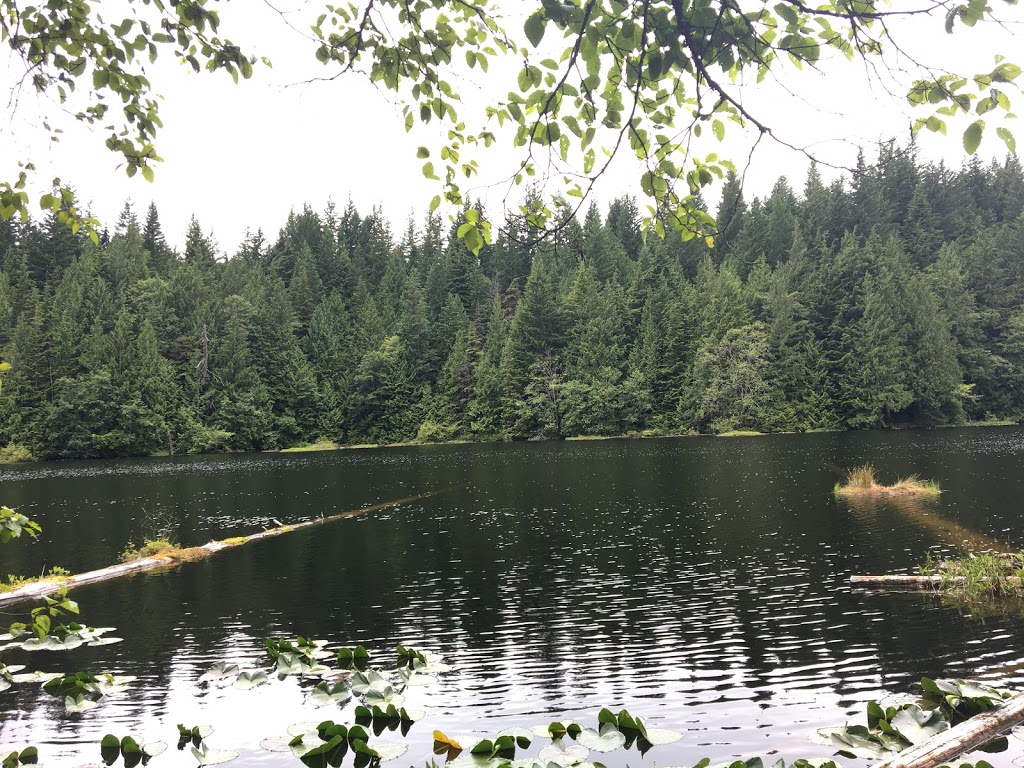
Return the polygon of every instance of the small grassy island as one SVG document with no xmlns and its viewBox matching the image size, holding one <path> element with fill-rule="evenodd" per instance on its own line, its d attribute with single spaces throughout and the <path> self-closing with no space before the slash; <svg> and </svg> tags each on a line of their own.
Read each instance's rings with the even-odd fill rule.
<svg viewBox="0 0 1024 768">
<path fill-rule="evenodd" d="M 899 480 L 891 485 L 885 485 L 878 482 L 875 476 L 874 468 L 869 465 L 861 465 L 848 472 L 845 482 L 836 484 L 834 491 L 836 495 L 846 497 L 877 496 L 937 496 L 942 492 L 938 483 L 934 481 L 925 481 L 914 475 Z"/>
</svg>

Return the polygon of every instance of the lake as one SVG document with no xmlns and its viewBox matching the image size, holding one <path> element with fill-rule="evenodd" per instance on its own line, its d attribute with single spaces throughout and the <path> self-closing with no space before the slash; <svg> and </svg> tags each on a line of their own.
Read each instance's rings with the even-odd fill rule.
<svg viewBox="0 0 1024 768">
<path fill-rule="evenodd" d="M 241 752 L 241 765 L 300 766 L 293 756 L 261 750 L 258 743 L 299 721 L 347 720 L 351 707 L 314 707 L 306 700 L 310 684 L 290 678 L 247 691 L 196 684 L 199 676 L 219 659 L 266 667 L 265 638 L 307 636 L 342 645 L 364 644 L 376 660 L 393 662 L 397 643 L 439 652 L 453 668 L 434 685 L 409 689 L 406 705 L 428 713 L 402 740 L 410 750 L 390 766 L 423 766 L 431 757 L 432 732 L 492 738 L 501 729 L 573 718 L 592 726 L 601 707 L 625 708 L 685 737 L 646 754 L 613 752 L 607 765 L 691 765 L 700 758 L 829 756 L 833 750 L 806 740 L 819 727 L 863 722 L 866 702 L 893 693 L 917 692 L 920 677 L 971 677 L 1024 689 L 1024 618 L 968 616 L 931 595 L 851 593 L 847 583 L 853 573 L 909 572 L 930 552 L 955 553 L 965 538 L 975 546 L 1024 547 L 1024 428 L 1006 428 L 449 446 L 8 466 L 0 469 L 0 501 L 35 518 L 45 530 L 37 543 L 10 543 L 0 550 L 0 573 L 35 574 L 56 564 L 78 572 L 112 564 L 129 541 L 163 528 L 189 546 L 423 493 L 427 498 L 240 547 L 172 570 L 75 590 L 86 622 L 115 628 L 125 643 L 58 654 L 5 651 L 2 660 L 48 671 L 115 672 L 140 678 L 87 713 L 65 715 L 61 702 L 26 684 L 0 693 L 0 752 L 36 743 L 47 766 L 98 762 L 100 737 L 106 732 L 172 742 L 152 766 L 195 765 L 191 755 L 174 751 L 177 723 L 214 725 L 208 744 Z M 943 494 L 934 504 L 851 506 L 831 493 L 843 469 L 870 461 L 885 482 L 913 473 L 941 482 Z M 988 760 L 1001 767 L 1023 752 L 1018 742 Z"/>
</svg>

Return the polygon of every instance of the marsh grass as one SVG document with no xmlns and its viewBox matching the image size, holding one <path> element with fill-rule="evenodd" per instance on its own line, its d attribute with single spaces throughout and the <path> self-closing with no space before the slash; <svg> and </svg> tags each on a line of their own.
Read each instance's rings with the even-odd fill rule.
<svg viewBox="0 0 1024 768">
<path fill-rule="evenodd" d="M 923 480 L 916 475 L 900 479 L 892 485 L 884 485 L 878 482 L 874 468 L 870 465 L 861 465 L 848 471 L 845 482 L 837 483 L 834 489 L 835 494 L 841 496 L 938 496 L 942 491 L 937 481 Z"/>
<path fill-rule="evenodd" d="M 750 437 L 763 435 L 764 433 L 752 430 L 730 430 L 716 434 L 719 437 Z"/>
<path fill-rule="evenodd" d="M 938 587 L 942 592 L 944 600 L 958 607 L 969 608 L 974 612 L 993 615 L 1020 611 L 1024 600 L 1024 552 L 1010 553 L 983 552 L 977 553 L 967 552 L 959 558 L 936 561 L 928 553 L 925 563 L 918 568 L 921 575 L 942 577 Z"/>
</svg>

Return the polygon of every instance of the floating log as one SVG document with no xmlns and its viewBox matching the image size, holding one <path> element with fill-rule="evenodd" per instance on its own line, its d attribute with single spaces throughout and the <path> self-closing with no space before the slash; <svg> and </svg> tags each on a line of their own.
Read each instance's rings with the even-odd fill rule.
<svg viewBox="0 0 1024 768">
<path fill-rule="evenodd" d="M 76 587 L 102 582 L 138 573 L 171 568 L 185 562 L 204 559 L 220 551 L 295 531 L 410 503 L 443 493 L 447 488 L 427 493 L 354 509 L 327 517 L 318 518 L 290 525 L 282 525 L 250 535 L 209 542 L 202 546 L 180 549 L 168 550 L 151 556 L 64 578 L 50 578 L 26 584 L 7 592 L 0 592 L 0 607 L 8 606 L 49 596 L 64 587 L 70 590 Z"/>
<path fill-rule="evenodd" d="M 919 575 L 851 575 L 849 585 L 853 588 L 898 591 L 937 590 L 958 586 L 966 583 L 966 578 L 962 576 L 953 577 L 940 575 L 923 576 Z M 1019 585 L 1022 580 L 1018 577 L 1004 577 L 1001 583 L 1009 585 Z"/>
<path fill-rule="evenodd" d="M 948 730 L 938 734 L 924 742 L 904 750 L 894 757 L 878 764 L 872 768 L 930 768 L 952 762 L 961 755 L 981 748 L 1008 730 L 1024 721 L 1024 692 L 1005 700 L 998 708 L 971 718 Z"/>
</svg>

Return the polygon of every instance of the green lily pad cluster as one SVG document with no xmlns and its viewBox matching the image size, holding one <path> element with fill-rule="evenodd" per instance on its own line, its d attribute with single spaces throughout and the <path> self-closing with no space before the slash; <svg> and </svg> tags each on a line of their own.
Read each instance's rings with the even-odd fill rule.
<svg viewBox="0 0 1024 768">
<path fill-rule="evenodd" d="M 16 768 L 27 765 L 34 765 L 38 763 L 38 748 L 31 746 L 19 751 L 13 751 L 0 760 L 0 768 Z"/>
<path fill-rule="evenodd" d="M 926 677 L 922 681 L 923 696 L 917 702 L 885 707 L 872 700 L 867 706 L 867 726 L 855 725 L 820 729 L 809 738 L 812 742 L 836 748 L 838 755 L 851 758 L 884 759 L 929 739 L 971 716 L 991 710 L 1011 695 L 1009 691 L 999 690 L 982 684 L 956 679 L 932 680 Z M 989 744 L 988 751 L 1000 751 L 1005 748 L 1005 738 Z"/>
<path fill-rule="evenodd" d="M 101 740 L 101 756 L 105 765 L 110 766 L 114 765 L 119 759 L 123 759 L 125 768 L 134 768 L 139 765 L 147 765 L 150 759 L 164 752 L 167 748 L 167 743 L 159 741 L 139 743 L 133 736 L 126 736 L 119 738 L 112 734 L 107 734 Z"/>
<path fill-rule="evenodd" d="M 365 669 L 370 660 L 370 656 L 366 649 L 362 645 L 358 645 L 353 648 L 342 647 L 337 654 L 338 663 L 341 669 Z"/>
<path fill-rule="evenodd" d="M 462 741 L 434 730 L 434 752 L 448 761 L 447 768 L 604 768 L 602 764 L 591 760 L 591 752 L 606 753 L 635 746 L 642 754 L 658 744 L 669 744 L 683 737 L 681 733 L 664 729 L 649 728 L 643 719 L 624 710 L 616 714 L 607 709 L 601 709 L 596 728 L 587 727 L 574 721 L 556 721 L 527 730 L 522 728 L 511 728 L 503 731 L 495 738 L 478 741 L 465 755 Z M 551 743 L 542 748 L 537 757 L 516 759 L 516 749 L 528 749 L 536 738 L 550 739 Z"/>
<path fill-rule="evenodd" d="M 289 739 L 275 738 L 263 740 L 260 746 L 270 751 L 289 751 L 310 768 L 339 767 L 349 751 L 353 752 L 355 768 L 366 768 L 384 761 L 399 757 L 407 751 L 406 745 L 378 743 L 369 744 L 370 735 L 362 725 L 339 724 L 329 720 L 318 724 L 298 723 L 288 729 Z"/>
<path fill-rule="evenodd" d="M 78 672 L 67 675 L 47 675 L 38 672 L 28 676 L 41 680 L 43 689 L 49 694 L 64 701 L 65 709 L 68 713 L 82 712 L 95 708 L 100 700 L 107 694 L 121 690 L 129 683 L 135 680 L 135 676 L 118 676 L 111 674 L 94 675 L 86 672 Z"/>
</svg>

